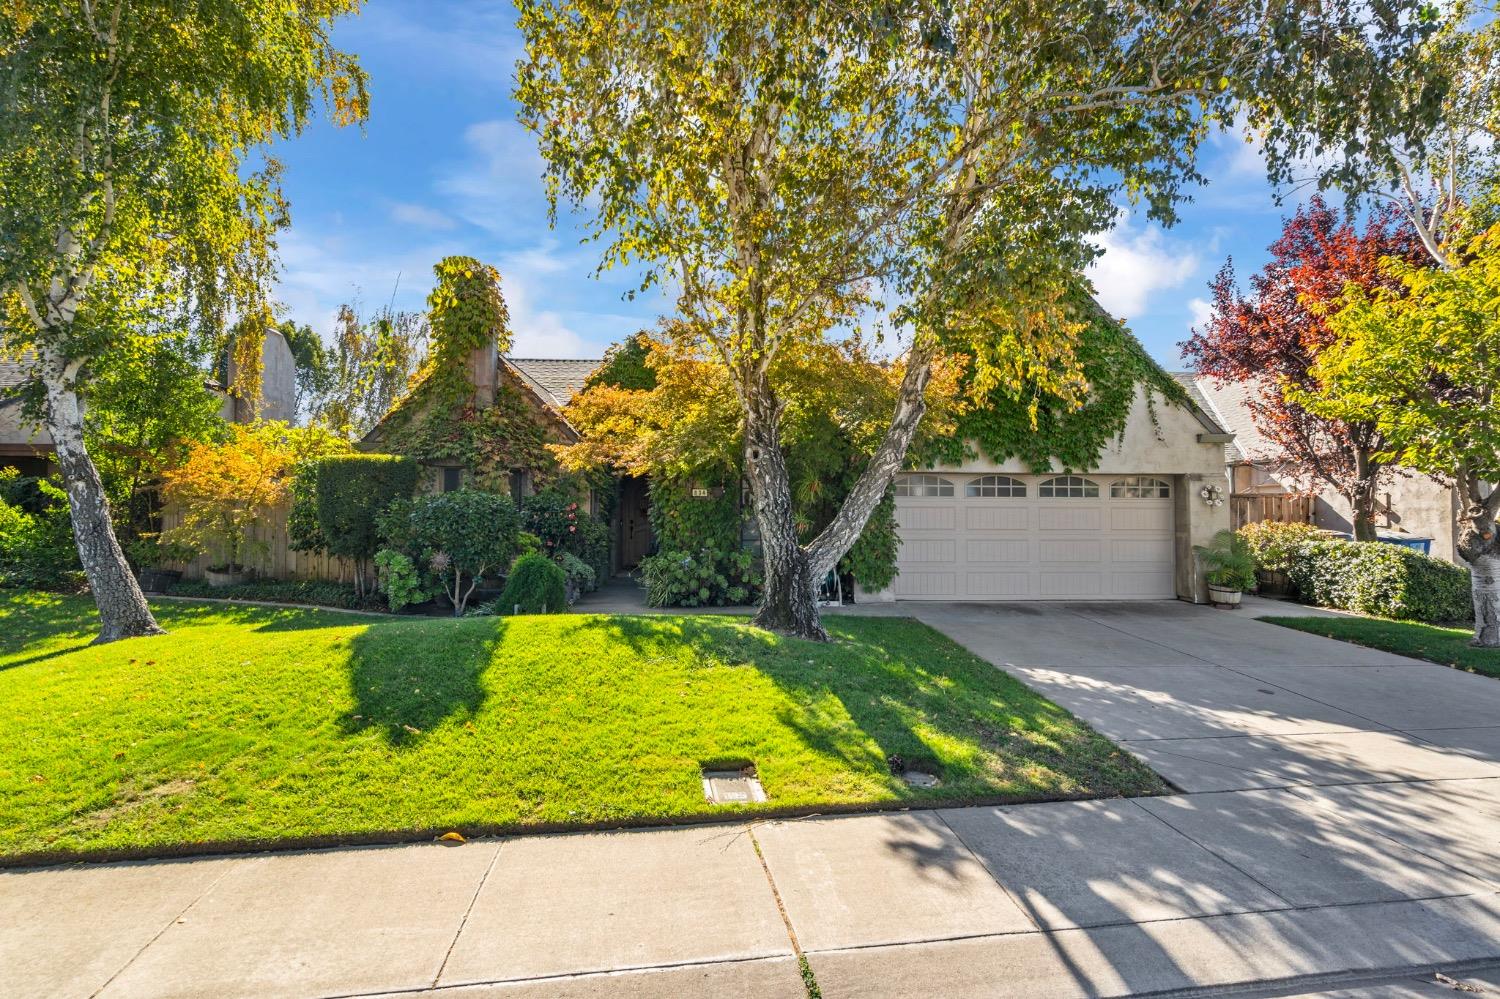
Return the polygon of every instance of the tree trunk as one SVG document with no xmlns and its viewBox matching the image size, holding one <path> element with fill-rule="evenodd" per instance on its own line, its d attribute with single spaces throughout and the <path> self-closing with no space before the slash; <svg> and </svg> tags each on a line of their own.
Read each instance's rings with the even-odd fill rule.
<svg viewBox="0 0 1500 999">
<path fill-rule="evenodd" d="M 44 379 L 47 401 L 47 427 L 52 437 L 69 500 L 72 524 L 80 559 L 101 618 L 102 625 L 97 644 L 124 638 L 165 633 L 154 620 L 148 605 L 128 565 L 113 530 L 109 506 L 98 472 L 84 446 L 81 403 L 68 378 L 66 360 L 47 354 Z"/>
<path fill-rule="evenodd" d="M 1380 466 L 1374 462 L 1366 450 L 1357 448 L 1355 452 L 1355 480 L 1347 497 L 1351 507 L 1352 533 L 1355 541 L 1373 542 L 1378 540 L 1375 519 L 1377 503 L 1376 481 L 1380 472 Z"/>
<path fill-rule="evenodd" d="M 764 559 L 763 604 L 753 620 L 754 625 L 792 636 L 825 643 L 829 638 L 818 613 L 813 572 L 808 555 L 799 542 L 792 510 L 790 482 L 779 438 L 780 406 L 763 381 L 748 399 L 746 426 L 746 465 L 762 540 Z"/>
<path fill-rule="evenodd" d="M 1475 618 L 1475 646 L 1500 649 L 1500 538 L 1493 512 L 1483 509 L 1464 515 L 1459 526 L 1458 552 L 1471 569 L 1471 581 Z"/>
<path fill-rule="evenodd" d="M 880 444 L 833 519 L 808 546 L 812 578 L 819 578 L 834 568 L 858 539 L 870 517 L 883 498 L 893 478 L 901 469 L 925 411 L 925 390 L 931 376 L 935 352 L 933 337 L 919 335 L 909 353 L 891 422 Z"/>
</svg>

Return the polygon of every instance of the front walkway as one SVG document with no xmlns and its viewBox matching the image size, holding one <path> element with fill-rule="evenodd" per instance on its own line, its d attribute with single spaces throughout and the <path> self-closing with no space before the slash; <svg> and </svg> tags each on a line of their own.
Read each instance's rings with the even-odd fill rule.
<svg viewBox="0 0 1500 999">
<path fill-rule="evenodd" d="M 906 605 L 902 607 L 1032 684 L 1139 753 L 1184 791 L 1170 797 L 878 814 L 660 830 L 16 871 L 0 874 L 0 996 L 333 996 L 409 994 L 480 997 L 631 996 L 806 997 L 798 956 L 804 956 L 823 996 L 1041 997 L 1157 993 L 1259 982 L 1281 994 L 1456 995 L 1422 968 L 1498 990 L 1500 948 L 1500 682 L 1282 629 L 1240 615 L 1169 603 L 1134 605 Z M 1375 986 L 1370 977 L 1399 972 L 1399 980 Z"/>
</svg>

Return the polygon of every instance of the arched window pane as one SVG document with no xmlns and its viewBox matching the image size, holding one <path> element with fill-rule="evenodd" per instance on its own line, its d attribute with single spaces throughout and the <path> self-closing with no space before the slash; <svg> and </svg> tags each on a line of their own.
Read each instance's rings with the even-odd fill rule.
<svg viewBox="0 0 1500 999">
<path fill-rule="evenodd" d="M 1111 484 L 1110 494 L 1112 498 L 1159 499 L 1171 498 L 1171 487 L 1167 481 L 1152 477 L 1131 477 L 1117 480 Z"/>
<path fill-rule="evenodd" d="M 1024 498 L 1027 494 L 1025 483 L 1012 477 L 1003 475 L 987 475 L 972 479 L 965 485 L 965 496 L 972 498 Z"/>
<path fill-rule="evenodd" d="M 955 495 L 953 482 L 940 476 L 925 474 L 908 474 L 897 476 L 894 482 L 894 495 L 898 497 L 951 497 Z"/>
<path fill-rule="evenodd" d="M 1100 494 L 1098 483 L 1079 476 L 1065 475 L 1043 481 L 1039 489 L 1039 495 L 1043 498 L 1098 498 Z"/>
</svg>

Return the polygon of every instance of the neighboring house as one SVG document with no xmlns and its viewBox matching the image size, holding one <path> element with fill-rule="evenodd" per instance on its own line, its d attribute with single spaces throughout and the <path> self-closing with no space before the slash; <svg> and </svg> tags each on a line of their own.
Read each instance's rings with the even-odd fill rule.
<svg viewBox="0 0 1500 999">
<path fill-rule="evenodd" d="M 998 463 L 980 454 L 960 465 L 932 467 L 897 476 L 894 488 L 900 543 L 897 578 L 889 589 L 876 595 L 857 591 L 856 600 L 950 600 L 969 601 L 1182 599 L 1197 602 L 1207 600 L 1192 550 L 1229 525 L 1223 450 L 1231 436 L 1198 404 L 1179 405 L 1138 391 L 1122 435 L 1106 449 L 1092 469 L 1038 475 L 1016 459 Z"/>
<path fill-rule="evenodd" d="M 23 475 L 45 475 L 57 471 L 52 458 L 55 448 L 45 427 L 33 426 L 21 416 L 21 401 L 14 391 L 26 381 L 26 367 L 18 361 L 0 359 L 0 468 L 17 467 Z M 295 416 L 295 374 L 293 356 L 283 336 L 273 329 L 267 336 L 262 349 L 262 378 L 259 413 L 260 418 L 292 421 Z M 228 422 L 249 422 L 255 418 L 254 408 L 225 389 L 219 380 L 210 380 L 205 384 L 224 398 L 219 415 Z M 231 360 L 227 365 L 225 381 L 232 383 L 235 369 Z"/>
<path fill-rule="evenodd" d="M 261 381 L 259 406 L 253 406 L 225 386 L 232 386 L 237 374 L 237 368 L 231 355 L 226 354 L 222 366 L 222 381 L 209 381 L 208 386 L 224 398 L 219 414 L 226 422 L 249 423 L 256 419 L 285 421 L 291 423 L 296 422 L 296 381 L 295 358 L 287 341 L 279 331 L 272 329 L 266 333 L 261 352 Z"/>
<path fill-rule="evenodd" d="M 16 393 L 26 380 L 25 369 L 21 363 L 0 358 L 0 468 L 17 468 L 23 476 L 44 476 L 56 470 L 52 457 L 54 449 L 51 437 L 45 429 L 32 426 L 21 414 L 22 401 Z"/>
<path fill-rule="evenodd" d="M 1260 520 L 1290 520 L 1310 523 L 1320 528 L 1353 535 L 1349 503 L 1324 483 L 1314 482 L 1309 492 L 1306 482 L 1286 473 L 1276 446 L 1257 429 L 1249 404 L 1258 388 L 1251 381 L 1217 384 L 1215 380 L 1186 373 L 1177 376 L 1235 438 L 1224 450 L 1229 470 L 1236 527 Z M 1456 562 L 1456 522 L 1460 499 L 1452 487 L 1420 473 L 1395 469 L 1382 478 L 1376 521 L 1378 537 L 1419 547 L 1426 541 L 1430 555 Z"/>
</svg>

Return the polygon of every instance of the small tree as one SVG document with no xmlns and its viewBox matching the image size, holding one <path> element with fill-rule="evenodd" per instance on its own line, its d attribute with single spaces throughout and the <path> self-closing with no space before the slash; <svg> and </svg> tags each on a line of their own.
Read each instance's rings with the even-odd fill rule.
<svg viewBox="0 0 1500 999">
<path fill-rule="evenodd" d="M 168 503 L 181 509 L 182 521 L 164 534 L 164 541 L 192 546 L 197 551 L 219 556 L 223 568 L 232 571 L 244 568 L 251 547 L 250 528 L 288 500 L 292 472 L 299 460 L 348 451 L 348 444 L 316 429 L 297 429 L 279 421 L 234 425 L 226 442 L 194 445 L 183 464 L 165 475 L 164 495 Z"/>
<path fill-rule="evenodd" d="M 1375 421 L 1385 438 L 1385 459 L 1454 480 L 1463 506 L 1459 519 L 1458 552 L 1471 569 L 1476 645 L 1500 648 L 1500 489 L 1485 490 L 1500 478 L 1500 423 L 1495 416 L 1500 394 L 1500 228 L 1499 224 L 1469 243 L 1454 269 L 1425 269 L 1392 259 L 1388 271 L 1404 285 L 1405 295 L 1350 289 L 1344 307 L 1328 320 L 1339 339 L 1325 350 L 1313 370 L 1316 387 L 1293 394 L 1296 402 L 1332 419 Z"/>
<path fill-rule="evenodd" d="M 321 458 L 315 464 L 316 516 L 319 534 L 328 553 L 353 560 L 356 592 L 364 596 L 369 561 L 382 546 L 376 519 L 393 501 L 410 497 L 415 489 L 418 470 L 415 462 L 399 456 L 372 454 L 349 454 Z"/>
<path fill-rule="evenodd" d="M 452 492 L 421 497 L 410 506 L 409 531 L 411 542 L 420 548 L 422 556 L 437 575 L 454 606 L 455 616 L 462 616 L 470 596 L 485 574 L 507 567 L 520 551 L 520 516 L 509 496 L 461 488 Z"/>
</svg>

